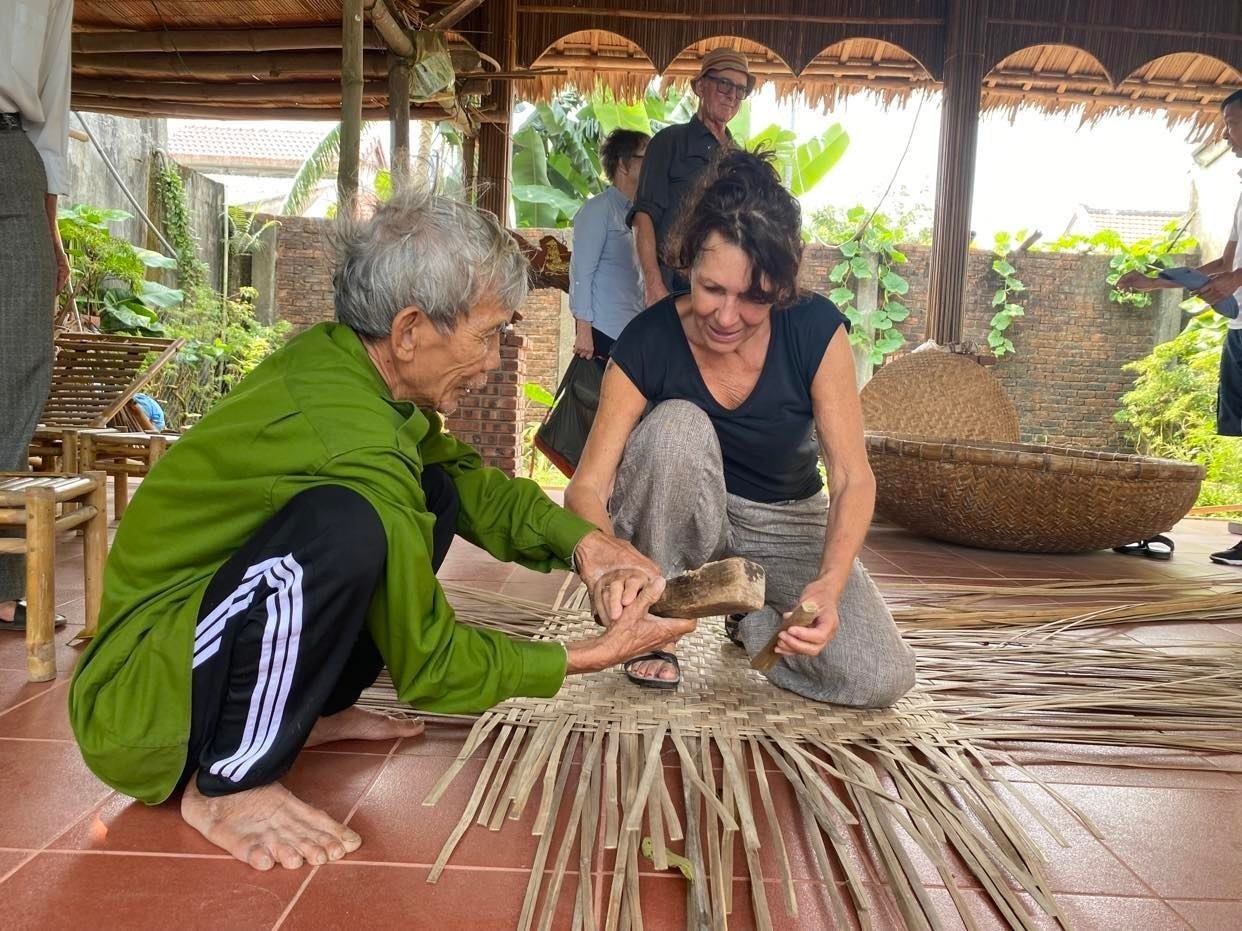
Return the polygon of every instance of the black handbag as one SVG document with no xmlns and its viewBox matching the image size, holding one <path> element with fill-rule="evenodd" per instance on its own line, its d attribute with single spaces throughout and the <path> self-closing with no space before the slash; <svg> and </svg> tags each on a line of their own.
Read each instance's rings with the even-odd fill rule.
<svg viewBox="0 0 1242 931">
<path fill-rule="evenodd" d="M 575 355 L 568 365 L 555 394 L 554 404 L 544 421 L 535 434 L 534 444 L 566 477 L 572 477 L 578 465 L 599 404 L 603 373 L 603 367 L 594 360 L 587 360 Z"/>
</svg>

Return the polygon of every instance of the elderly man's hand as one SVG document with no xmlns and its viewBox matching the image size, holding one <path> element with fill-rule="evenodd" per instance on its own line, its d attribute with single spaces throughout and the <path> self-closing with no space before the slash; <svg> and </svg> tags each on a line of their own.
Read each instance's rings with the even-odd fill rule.
<svg viewBox="0 0 1242 931">
<path fill-rule="evenodd" d="M 1211 276 L 1209 283 L 1193 293 L 1211 306 L 1236 292 L 1242 285 L 1242 270 L 1224 272 Z"/>
<path fill-rule="evenodd" d="M 578 572 L 590 592 L 593 607 L 599 619 L 606 625 L 620 618 L 623 610 L 642 595 L 650 605 L 663 593 L 665 582 L 659 567 L 627 542 L 595 530 L 582 539 L 575 551 Z"/>
<path fill-rule="evenodd" d="M 660 595 L 654 589 L 643 591 L 631 602 L 627 604 L 599 637 L 567 645 L 567 672 L 571 674 L 598 671 L 660 648 L 695 629 L 696 620 L 660 618 L 648 614 L 648 610 Z"/>
</svg>

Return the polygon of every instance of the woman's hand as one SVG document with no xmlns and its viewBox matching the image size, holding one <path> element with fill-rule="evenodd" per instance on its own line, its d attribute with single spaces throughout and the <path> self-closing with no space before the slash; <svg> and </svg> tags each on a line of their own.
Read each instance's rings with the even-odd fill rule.
<svg viewBox="0 0 1242 931">
<path fill-rule="evenodd" d="M 775 651 L 781 655 L 796 655 L 817 656 L 834 637 L 839 626 L 837 606 L 840 594 L 830 583 L 821 577 L 814 580 L 805 587 L 797 603 L 814 602 L 822 607 L 811 625 L 790 627 L 779 634 Z M 788 617 L 789 611 L 783 616 Z"/>
<path fill-rule="evenodd" d="M 573 347 L 573 354 L 588 361 L 595 357 L 595 350 L 591 324 L 587 321 L 575 320 L 575 337 Z"/>
<path fill-rule="evenodd" d="M 624 609 L 641 597 L 649 604 L 654 603 L 664 591 L 665 581 L 659 567 L 627 542 L 597 530 L 587 535 L 578 545 L 574 554 L 578 573 L 590 591 L 593 608 L 605 627 L 620 618 Z"/>
</svg>

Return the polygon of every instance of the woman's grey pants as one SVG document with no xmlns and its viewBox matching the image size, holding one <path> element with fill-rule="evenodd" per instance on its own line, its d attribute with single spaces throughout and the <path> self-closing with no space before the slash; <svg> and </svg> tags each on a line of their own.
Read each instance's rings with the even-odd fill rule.
<svg viewBox="0 0 1242 931">
<path fill-rule="evenodd" d="M 609 506 L 616 532 L 653 560 L 670 576 L 726 555 L 739 555 L 761 564 L 766 572 L 766 606 L 740 620 L 739 636 L 751 657 L 760 651 L 780 624 L 781 614 L 793 608 L 806 585 L 820 573 L 828 506 L 823 492 L 802 500 L 764 505 L 726 492 L 719 441 L 708 416 L 689 401 L 667 401 L 654 408 L 639 424 L 627 442 Z M 768 674 L 774 684 L 815 700 L 857 707 L 887 707 L 914 686 L 915 657 L 900 635 L 882 596 L 857 559 L 838 605 L 840 624 L 835 636 L 818 656 L 784 656 Z"/>
<path fill-rule="evenodd" d="M 56 266 L 45 203 L 47 185 L 43 164 L 35 147 L 23 131 L 0 131 L 0 472 L 27 469 L 29 444 L 50 388 L 53 359 L 53 331 Z M 21 598 L 24 588 L 24 560 L 22 556 L 0 555 L 0 602 Z"/>
</svg>

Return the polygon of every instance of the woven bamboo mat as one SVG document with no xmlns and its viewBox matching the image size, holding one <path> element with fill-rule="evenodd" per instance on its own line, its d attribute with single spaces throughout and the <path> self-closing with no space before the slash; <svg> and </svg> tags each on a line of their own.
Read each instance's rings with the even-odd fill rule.
<svg viewBox="0 0 1242 931">
<path fill-rule="evenodd" d="M 513 699 L 478 717 L 462 751 L 424 802 L 435 805 L 477 751 L 487 750 L 469 800 L 428 878 L 436 882 L 466 831 L 505 832 L 529 808 L 536 811 L 533 833 L 540 838 L 518 928 L 549 929 L 560 898 L 572 896 L 575 929 L 644 928 L 638 869 L 686 865 L 688 927 L 722 929 L 743 910 L 757 928 L 771 928 L 774 910 L 797 922 L 809 884 L 795 884 L 786 842 L 791 822 L 806 838 L 818 882 L 811 886 L 838 929 L 891 924 L 895 912 L 907 928 L 978 927 L 966 906 L 959 871 L 969 872 L 1009 928 L 1046 927 L 1021 896 L 1063 923 L 1044 874 L 1045 856 L 1016 819 L 1000 765 L 1017 766 L 1003 748 L 1006 741 L 1044 740 L 1242 752 L 1242 648 L 1222 644 L 1186 657 L 1151 648 L 1089 644 L 1037 612 L 1030 637 L 1008 625 L 907 629 L 919 659 L 919 683 L 894 709 L 862 712 L 813 702 L 771 686 L 724 637 L 719 620 L 706 620 L 677 647 L 684 680 L 678 692 L 640 689 L 615 670 L 571 678 L 554 699 Z M 564 591 L 555 608 L 457 586 L 445 586 L 461 620 L 526 637 L 568 640 L 595 634 L 581 591 Z M 411 713 L 382 680 L 359 703 L 388 713 Z M 944 884 L 960 914 L 944 917 L 924 887 L 928 881 Z M 591 879 L 606 851 L 615 851 L 613 872 L 597 902 Z M 734 857 L 741 857 L 749 878 L 749 902 L 734 897 Z M 679 764 L 684 796 L 676 806 L 665 770 L 671 760 Z M 1070 813 L 1099 836 L 1083 815 L 1045 786 Z M 773 880 L 781 891 L 779 903 L 766 898 Z"/>
</svg>

